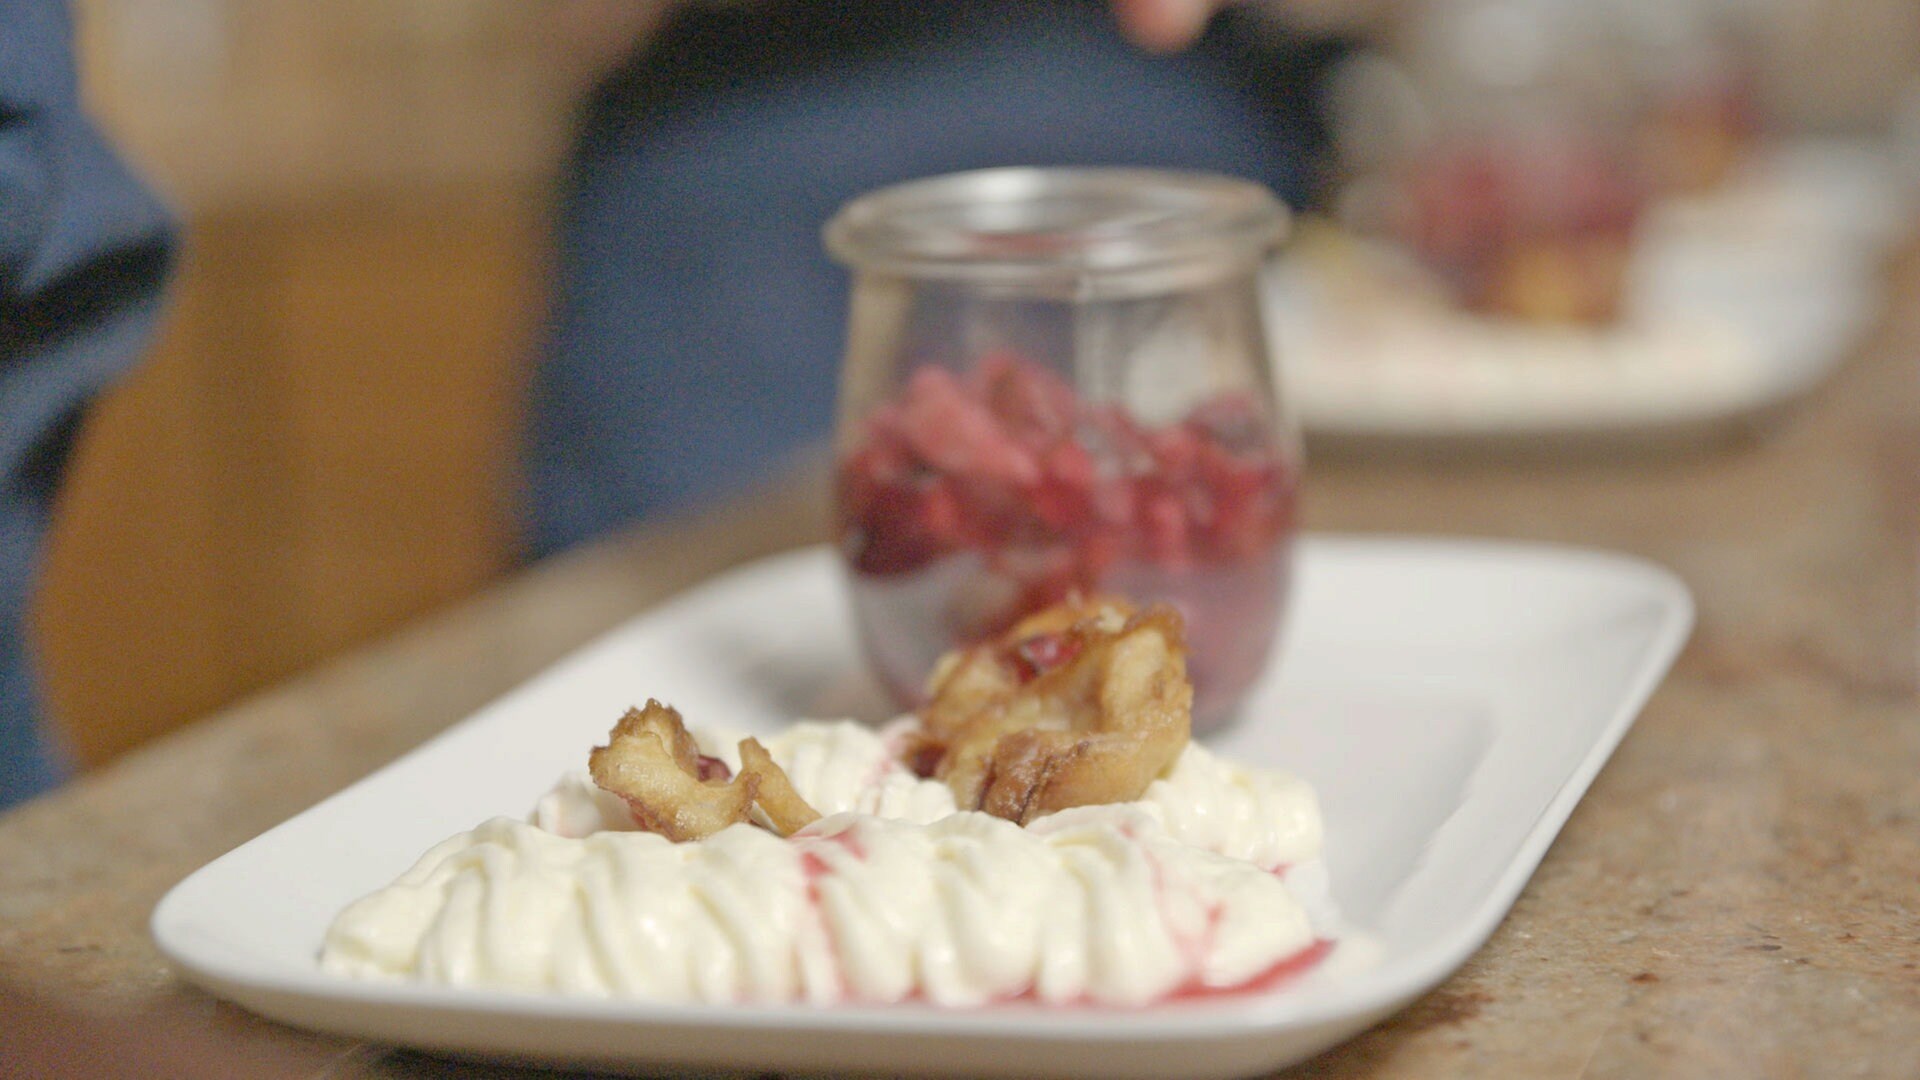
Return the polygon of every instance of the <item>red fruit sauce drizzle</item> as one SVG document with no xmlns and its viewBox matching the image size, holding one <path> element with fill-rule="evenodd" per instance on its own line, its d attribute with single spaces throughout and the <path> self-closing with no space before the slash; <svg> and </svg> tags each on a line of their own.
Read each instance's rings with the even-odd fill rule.
<svg viewBox="0 0 1920 1080">
<path fill-rule="evenodd" d="M 1225 906 L 1216 903 L 1208 912 L 1205 929 L 1197 936 L 1176 937 L 1176 944 L 1195 973 L 1160 997 L 1138 1007 L 1144 1008 L 1162 1004 L 1254 996 L 1277 990 L 1316 967 L 1332 950 L 1336 942 L 1321 937 L 1241 983 L 1225 986 L 1208 985 L 1198 973 L 1216 937 Z M 897 1001 L 859 1001 L 849 986 L 840 957 L 840 946 L 832 921 L 826 918 L 819 882 L 835 871 L 816 845 L 825 842 L 842 848 L 853 861 L 864 861 L 867 854 L 856 836 L 846 831 L 823 836 L 802 832 L 789 839 L 811 841 L 799 854 L 800 869 L 806 883 L 808 903 L 827 940 L 839 998 L 865 1004 L 927 1004 L 924 990 L 917 986 Z M 1157 906 L 1168 923 L 1164 869 L 1158 860 L 1143 851 L 1153 876 Z M 996 997 L 981 1006 L 1040 1002 L 1037 988 L 1031 984 L 1017 992 Z M 1050 1008 L 1117 1008 L 1087 997 L 1045 1004 Z M 1120 831 L 1130 839 L 1138 839 L 1131 827 L 1123 826 Z M 1288 867 L 1284 864 L 1270 871 L 1282 877 Z"/>
<path fill-rule="evenodd" d="M 1208 908 L 1205 926 L 1198 935 L 1183 937 L 1174 933 L 1167 903 L 1167 891 L 1163 864 L 1144 850 L 1153 876 L 1156 901 L 1163 919 L 1193 974 L 1161 998 L 1159 1002 L 1193 1001 L 1236 996 L 1249 996 L 1274 990 L 1316 966 L 1331 951 L 1333 941 L 1318 938 L 1302 950 L 1282 959 L 1246 982 L 1225 986 L 1213 986 L 1204 982 L 1200 972 L 1214 947 L 1224 914 L 1224 904 L 1217 903 Z M 1277 878 L 1284 878 L 1289 864 L 1281 864 L 1269 871 Z M 1131 839 L 1133 835 L 1131 828 L 1123 830 Z"/>
<path fill-rule="evenodd" d="M 1207 985 L 1198 974 L 1192 975 L 1162 996 L 1132 1008 L 1149 1008 L 1168 1004 L 1253 997 L 1279 990 L 1318 966 L 1331 952 L 1337 942 L 1317 937 L 1313 942 L 1241 983 L 1225 986 Z M 1122 1009 L 1130 1007 L 1110 1005 L 1085 997 L 1069 1001 L 1045 1003 L 1047 1008 L 1090 1009 Z M 988 1004 L 1039 1003 L 1037 989 L 1031 986 L 1018 993 L 1000 998 Z"/>
<path fill-rule="evenodd" d="M 1317 937 L 1312 943 L 1288 957 L 1282 959 L 1246 982 L 1224 987 L 1207 986 L 1196 976 L 1177 987 L 1164 998 L 1162 1002 L 1208 1000 L 1236 997 L 1249 997 L 1274 991 L 1302 976 L 1322 962 L 1333 949 L 1335 941 Z"/>
<path fill-rule="evenodd" d="M 827 918 L 820 888 L 820 881 L 833 873 L 833 868 L 818 848 L 821 843 L 841 847 L 853 861 L 864 861 L 867 854 L 858 839 L 849 832 L 820 836 L 801 832 L 791 838 L 812 841 L 799 852 L 800 869 L 807 888 L 807 902 L 826 941 L 832 965 L 836 998 L 852 998 L 841 957 L 841 948 L 833 921 Z"/>
<path fill-rule="evenodd" d="M 1027 682 L 1072 660 L 1083 649 L 1080 640 L 1065 633 L 1050 633 L 1030 636 L 1014 644 L 1008 651 L 1008 658 L 1023 683 Z"/>
<path fill-rule="evenodd" d="M 890 753 L 879 757 L 862 782 L 861 789 L 868 791 L 878 791 L 888 776 L 905 768 L 905 766 Z"/>
</svg>

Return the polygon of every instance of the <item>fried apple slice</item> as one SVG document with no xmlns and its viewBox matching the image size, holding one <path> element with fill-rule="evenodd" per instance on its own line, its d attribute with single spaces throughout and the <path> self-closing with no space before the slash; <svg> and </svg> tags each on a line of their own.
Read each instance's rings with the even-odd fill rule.
<svg viewBox="0 0 1920 1080">
<path fill-rule="evenodd" d="M 702 839 L 732 824 L 750 820 L 749 811 L 756 797 L 761 777 L 747 773 L 724 780 L 725 765 L 702 756 L 677 711 L 651 698 L 642 710 L 627 710 L 610 734 L 609 745 L 595 748 L 589 755 L 589 769 L 596 785 L 623 798 L 641 828 L 677 842 Z"/>
<path fill-rule="evenodd" d="M 629 709 L 611 731 L 609 745 L 591 751 L 588 766 L 596 785 L 623 798 L 642 830 L 655 832 L 677 842 L 702 839 L 734 823 L 752 822 L 751 809 L 757 805 L 774 830 L 784 837 L 822 816 L 795 791 L 789 777 L 757 739 L 749 737 L 739 744 L 742 769 L 733 777 L 722 760 L 702 754 L 677 710 L 651 699 L 643 709 Z"/>
<path fill-rule="evenodd" d="M 756 738 L 748 737 L 739 743 L 739 754 L 742 766 L 740 777 L 754 777 L 757 790 L 755 801 L 771 824 L 774 832 L 786 837 L 822 817 L 795 789 L 788 776 Z"/>
<path fill-rule="evenodd" d="M 1161 605 L 1137 612 L 1121 600 L 1098 599 L 1055 606 L 1022 621 L 1002 638 L 949 655 L 937 666 L 917 737 L 904 749 L 910 761 L 926 765 L 954 791 L 958 803 L 1022 823 L 1067 807 L 1134 800 L 1179 757 L 1190 737 L 1192 689 L 1185 670 L 1184 622 L 1172 608 Z"/>
</svg>

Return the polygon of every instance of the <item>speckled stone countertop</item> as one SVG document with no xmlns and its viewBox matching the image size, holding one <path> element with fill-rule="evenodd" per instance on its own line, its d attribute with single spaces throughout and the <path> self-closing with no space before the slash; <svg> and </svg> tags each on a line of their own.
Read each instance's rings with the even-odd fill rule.
<svg viewBox="0 0 1920 1080">
<path fill-rule="evenodd" d="M 1696 592 L 1700 620 L 1694 637 L 1493 938 L 1446 984 L 1382 1025 L 1300 1068 L 1305 1074 L 1346 1077 L 1920 1076 L 1920 698 L 1916 698 L 1916 566 L 1920 553 L 1920 275 L 1899 274 L 1888 320 L 1838 376 L 1763 430 L 1718 446 L 1610 457 L 1463 460 L 1411 451 L 1314 462 L 1307 513 L 1314 529 L 1440 533 L 1562 541 L 1635 553 L 1672 567 Z M 354 654 L 128 757 L 60 793 L 0 816 L 0 984 L 106 1015 L 150 1035 L 193 1026 L 268 1073 L 338 1077 L 531 1076 L 505 1067 L 458 1064 L 283 1028 L 215 1000 L 177 979 L 149 941 L 145 921 L 164 890 L 203 863 L 350 783 L 631 614 L 726 565 L 820 535 L 817 487 L 794 489 L 699 521 L 625 537 L 542 566 L 379 646 Z"/>
</svg>

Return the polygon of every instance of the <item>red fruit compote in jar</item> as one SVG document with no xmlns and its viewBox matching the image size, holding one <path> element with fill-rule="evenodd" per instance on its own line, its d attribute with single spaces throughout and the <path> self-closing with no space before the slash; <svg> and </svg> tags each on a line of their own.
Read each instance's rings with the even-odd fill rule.
<svg viewBox="0 0 1920 1080">
<path fill-rule="evenodd" d="M 1197 729 L 1222 723 L 1267 663 L 1284 601 L 1296 515 L 1297 461 L 1260 390 L 1219 390 L 1170 422 L 1148 424 L 1116 403 L 1083 399 L 1065 380 L 1033 361 L 1002 350 L 986 354 L 964 373 L 931 364 L 911 369 L 899 391 L 869 413 L 844 442 L 837 469 L 838 532 L 865 647 L 881 679 L 902 703 L 917 703 L 934 660 L 951 648 L 1000 633 L 1022 617 L 1077 593 L 1113 592 L 1137 602 L 1171 601 L 1187 619 Z"/>
</svg>

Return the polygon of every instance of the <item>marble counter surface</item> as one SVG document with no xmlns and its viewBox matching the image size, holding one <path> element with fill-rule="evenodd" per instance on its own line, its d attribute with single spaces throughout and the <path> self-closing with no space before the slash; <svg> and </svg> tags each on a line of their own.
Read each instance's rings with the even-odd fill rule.
<svg viewBox="0 0 1920 1080">
<path fill-rule="evenodd" d="M 1920 274 L 1899 276 L 1889 318 L 1838 377 L 1765 428 L 1717 447 L 1607 459 L 1465 460 L 1408 452 L 1314 462 L 1307 513 L 1313 529 L 1442 533 L 1561 541 L 1628 551 L 1671 566 L 1696 591 L 1700 621 L 1693 639 L 1492 940 L 1449 982 L 1383 1025 L 1301 1068 L 1304 1075 L 1347 1077 L 1920 1076 L 1920 698 L 1916 697 L 1916 561 L 1920 559 Z M 539 567 L 378 646 L 355 653 L 125 758 L 52 796 L 0 816 L 0 981 L 25 1013 L 20 991 L 158 1037 L 189 1027 L 213 1031 L 219 1052 L 265 1076 L 523 1076 L 503 1067 L 457 1064 L 295 1031 L 247 1015 L 180 982 L 147 939 L 146 918 L 162 892 L 199 865 L 357 779 L 629 615 L 726 565 L 820 535 L 818 486 L 798 484 L 705 519 L 631 534 Z"/>
</svg>

